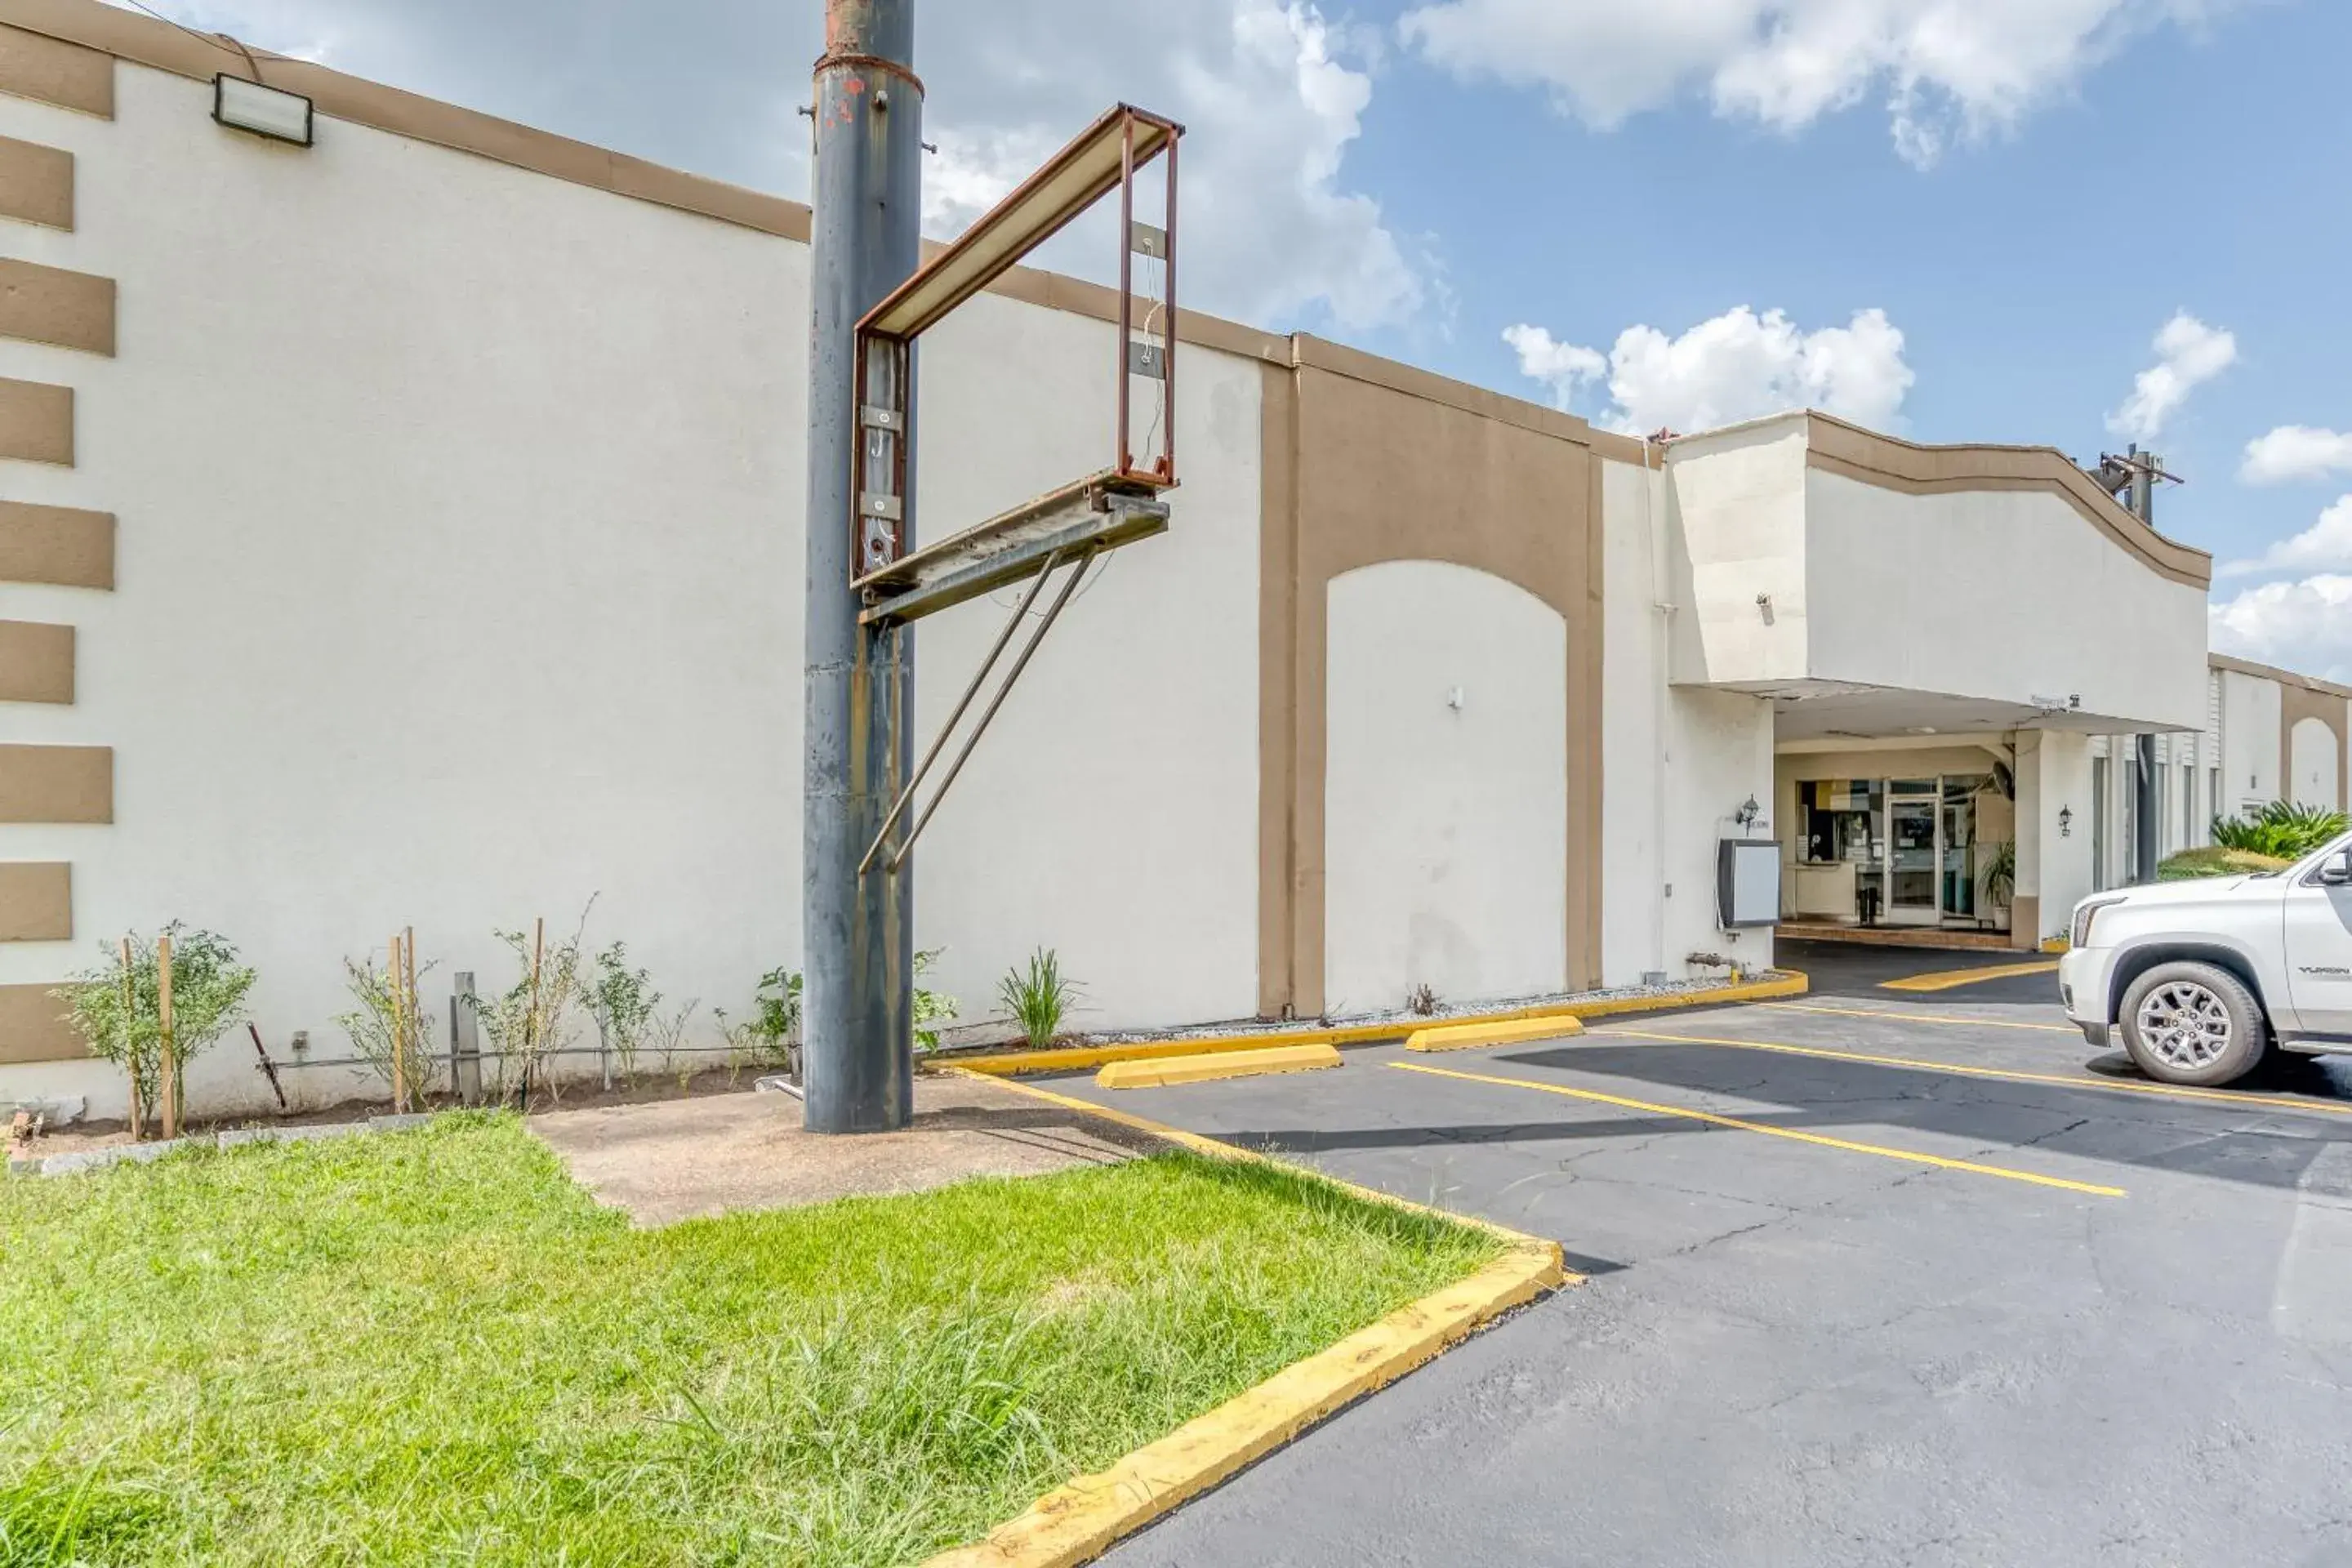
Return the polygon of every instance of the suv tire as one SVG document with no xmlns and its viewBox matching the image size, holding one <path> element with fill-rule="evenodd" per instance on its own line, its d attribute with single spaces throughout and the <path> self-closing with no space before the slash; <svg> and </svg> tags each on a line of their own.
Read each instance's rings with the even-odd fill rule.
<svg viewBox="0 0 2352 1568">
<path fill-rule="evenodd" d="M 2126 992 L 2120 1012 L 2121 1033 L 2130 1057 L 2144 1074 L 2166 1084 L 2216 1088 L 2242 1078 L 2260 1064 L 2268 1048 L 2269 1025 L 2261 1006 L 2241 979 L 2228 970 L 2205 963 L 2178 962 L 2156 965 L 2135 980 Z"/>
</svg>

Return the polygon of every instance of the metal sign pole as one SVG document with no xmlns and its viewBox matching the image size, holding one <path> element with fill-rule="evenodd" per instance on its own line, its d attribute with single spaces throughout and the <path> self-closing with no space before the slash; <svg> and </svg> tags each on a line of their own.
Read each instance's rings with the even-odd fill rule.
<svg viewBox="0 0 2352 1568">
<path fill-rule="evenodd" d="M 912 877 L 858 876 L 858 863 L 911 767 L 912 634 L 903 624 L 861 627 L 854 580 L 858 492 L 870 459 L 882 455 L 905 462 L 900 541 L 913 541 L 912 421 L 894 438 L 909 444 L 904 452 L 869 453 L 867 443 L 893 439 L 860 426 L 856 322 L 919 267 L 922 85 L 912 72 L 914 0 L 826 0 L 826 52 L 816 67 L 811 258 L 813 316 L 808 434 L 803 921 L 805 1126 L 814 1132 L 883 1131 L 905 1127 L 912 1117 Z M 911 350 L 902 374 L 913 377 Z M 910 384 L 902 406 L 915 406 Z"/>
</svg>

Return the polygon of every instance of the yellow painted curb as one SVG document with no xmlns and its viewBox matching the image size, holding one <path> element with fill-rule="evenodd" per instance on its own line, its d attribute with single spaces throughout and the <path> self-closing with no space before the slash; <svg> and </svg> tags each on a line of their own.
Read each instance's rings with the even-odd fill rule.
<svg viewBox="0 0 2352 1568">
<path fill-rule="evenodd" d="M 1125 1457 L 1108 1469 L 1060 1487 L 981 1542 L 933 1556 L 924 1568 L 1068 1568 L 1090 1561 L 1118 1540 L 1227 1479 L 1344 1406 L 1423 1364 L 1496 1315 L 1535 1300 L 1562 1282 L 1556 1248 L 1517 1248 L 1461 1282 L 1405 1307 L 1317 1355 L 1307 1358 L 1161 1439 Z"/>
<path fill-rule="evenodd" d="M 922 1568 L 1076 1568 L 1116 1542 L 1286 1443 L 1318 1422 L 1427 1362 L 1498 1315 L 1582 1278 L 1566 1271 L 1559 1245 L 1481 1218 L 1455 1214 L 1345 1182 L 1266 1154 L 956 1064 L 945 1064 L 948 1071 L 989 1078 L 1007 1089 L 1147 1132 L 1213 1158 L 1269 1164 L 1300 1173 L 1365 1199 L 1472 1226 L 1505 1239 L 1509 1250 L 1464 1280 L 1411 1304 L 1122 1458 L 1109 1468 L 1055 1489 L 982 1541 L 936 1554 Z"/>
<path fill-rule="evenodd" d="M 1211 1080 L 1339 1068 L 1342 1062 L 1337 1047 L 1327 1043 L 1107 1063 L 1095 1077 L 1098 1087 L 1118 1089 L 1178 1085 Z"/>
<path fill-rule="evenodd" d="M 2056 962 L 2043 961 L 1960 970 L 1936 971 L 1883 983 L 1878 988 L 1891 991 L 1917 993 L 1933 993 L 2003 979 L 2055 973 L 2060 966 Z"/>
<path fill-rule="evenodd" d="M 1346 1047 L 1403 1040 L 1415 1031 L 1408 1023 L 1391 1021 L 1380 1024 L 1300 1029 L 1009 1052 L 942 1058 L 938 1065 L 998 1077 L 1091 1070 L 1114 1062 L 1244 1051 L 1307 1044 Z M 1530 1020 L 1588 1019 L 1804 995 L 1810 991 L 1809 978 L 1801 973 L 1784 972 L 1778 978 L 1694 990 L 1560 1005 L 1540 1005 L 1453 1018 L 1433 1027 L 1455 1028 Z"/>
<path fill-rule="evenodd" d="M 1408 1037 L 1404 1048 L 1413 1052 L 1442 1052 L 1528 1040 L 1581 1035 L 1585 1026 L 1580 1019 L 1570 1016 L 1556 1018 L 1439 1027 L 1417 1031 Z"/>
<path fill-rule="evenodd" d="M 2071 939 L 2065 935 L 2048 939 L 2041 943 L 2040 951 L 2046 954 L 2063 955 L 2071 951 Z"/>
</svg>

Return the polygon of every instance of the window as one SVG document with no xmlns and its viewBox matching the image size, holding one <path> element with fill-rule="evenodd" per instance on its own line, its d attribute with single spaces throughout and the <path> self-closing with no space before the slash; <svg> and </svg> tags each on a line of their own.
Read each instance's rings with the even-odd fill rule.
<svg viewBox="0 0 2352 1568">
<path fill-rule="evenodd" d="M 2185 762 L 2179 767 L 2180 837 L 2178 847 L 2184 849 L 2195 847 L 2198 841 L 2194 769 L 2192 764 Z"/>
<path fill-rule="evenodd" d="M 2209 770 L 2208 827 L 2211 818 L 2219 816 L 2221 812 L 2221 770 L 2216 765 Z M 2210 835 L 2200 834 L 2200 841 L 2206 839 Z"/>
</svg>

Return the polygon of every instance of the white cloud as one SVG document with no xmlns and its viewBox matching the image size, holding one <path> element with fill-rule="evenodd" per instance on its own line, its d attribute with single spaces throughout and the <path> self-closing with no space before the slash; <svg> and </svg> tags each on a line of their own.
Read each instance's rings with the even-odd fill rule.
<svg viewBox="0 0 2352 1568">
<path fill-rule="evenodd" d="M 2311 528 L 2270 546 L 2260 557 L 2230 563 L 2221 569 L 2221 575 L 2248 575 L 2267 573 L 2337 571 L 2352 572 L 2352 495 L 2346 495 L 2324 511 Z"/>
<path fill-rule="evenodd" d="M 2337 680 L 2352 680 L 2352 574 L 2323 574 L 2300 580 L 2273 583 L 2248 589 L 2228 603 L 2209 607 L 2209 628 L 2211 644 L 2217 650 Z"/>
<path fill-rule="evenodd" d="M 2240 476 L 2246 484 L 2264 485 L 2323 479 L 2336 473 L 2352 472 L 2352 434 L 2303 426 L 2281 426 L 2248 443 Z"/>
<path fill-rule="evenodd" d="M 1970 142 L 2012 129 L 2030 112 L 2067 91 L 2138 31 L 2168 23 L 2194 23 L 2238 0 L 1435 0 L 1407 12 L 1399 26 L 1403 38 L 1435 62 L 1465 77 L 1486 77 L 1548 90 L 1559 110 L 1602 130 L 1703 88 L 1716 112 L 1792 134 L 1822 116 L 1883 95 L 1896 151 L 1915 164 L 1930 165 L 1954 140 Z"/>
<path fill-rule="evenodd" d="M 2156 440 L 2195 388 L 2226 370 L 2238 357 L 2233 333 L 2210 327 L 2186 311 L 2177 312 L 2158 331 L 2152 343 L 2158 362 L 2135 377 L 2134 390 L 2122 407 L 2106 419 L 2110 432 L 2142 443 Z"/>
<path fill-rule="evenodd" d="M 1593 349 L 1559 342 L 1543 328 L 1524 324 L 1507 329 L 1503 338 L 1517 353 L 1522 373 L 1549 385 L 1558 405 L 1569 409 L 1585 385 L 1605 381 L 1612 405 L 1600 416 L 1606 425 L 1642 435 L 1664 428 L 1690 434 L 1794 408 L 1811 407 L 1881 428 L 1899 424 L 1901 405 L 1916 378 L 1904 358 L 1905 337 L 1878 308 L 1857 311 L 1847 325 L 1801 332 L 1779 309 L 1759 315 L 1741 305 L 1672 338 L 1652 326 L 1625 328 L 1606 358 Z"/>
<path fill-rule="evenodd" d="M 926 160 L 926 227 L 938 237 L 956 232 L 1114 100 L 1123 97 L 1186 122 L 1181 279 L 1185 304 L 1260 323 L 1354 330 L 1442 325 L 1449 297 L 1426 242 L 1392 232 L 1373 198 L 1349 186 L 1342 166 L 1373 95 L 1382 35 L 1329 22 L 1307 0 L 1154 0 L 1149 6 L 1086 0 L 1024 0 L 1019 5 L 929 5 L 919 19 L 916 67 L 928 84 L 924 134 L 940 152 Z M 822 7 L 762 0 L 149 0 L 192 27 L 229 31 L 257 47 L 322 55 L 334 67 L 707 174 L 799 197 L 807 191 L 809 63 L 822 51 Z M 1107 220 L 1055 249 L 1048 261 L 1105 278 L 1117 260 Z"/>
</svg>

